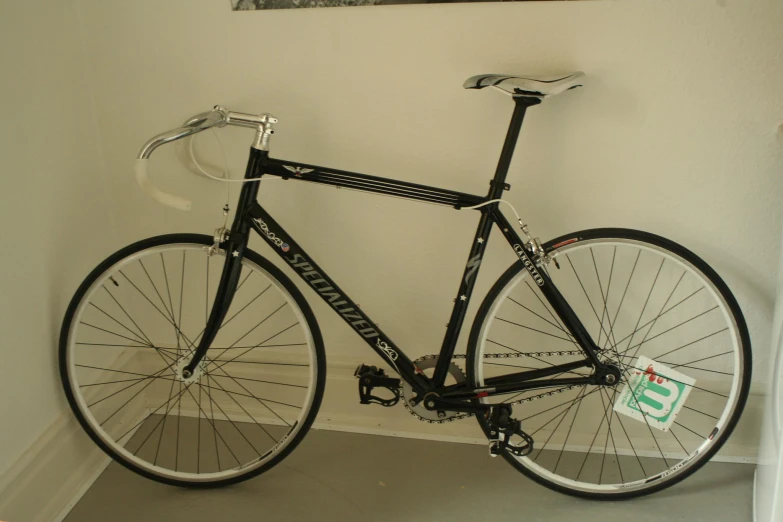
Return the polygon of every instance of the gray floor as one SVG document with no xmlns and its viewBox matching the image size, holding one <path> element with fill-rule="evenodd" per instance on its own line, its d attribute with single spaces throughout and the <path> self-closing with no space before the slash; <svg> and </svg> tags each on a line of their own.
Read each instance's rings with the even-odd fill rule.
<svg viewBox="0 0 783 522">
<path fill-rule="evenodd" d="M 666 521 L 724 521 L 739 522 L 752 520 L 752 486 L 754 466 L 733 464 L 711 463 L 685 482 L 661 493 L 630 501 L 609 503 L 580 500 L 550 491 L 525 478 L 502 460 L 488 458 L 486 447 L 314 430 L 285 461 L 269 472 L 242 484 L 218 490 L 198 491 L 168 487 L 140 477 L 113 463 L 73 509 L 65 522 L 116 521 L 271 521 L 413 521 L 418 522 L 491 520 L 496 521 L 559 521 L 602 522 L 620 520 L 629 522 Z"/>
</svg>

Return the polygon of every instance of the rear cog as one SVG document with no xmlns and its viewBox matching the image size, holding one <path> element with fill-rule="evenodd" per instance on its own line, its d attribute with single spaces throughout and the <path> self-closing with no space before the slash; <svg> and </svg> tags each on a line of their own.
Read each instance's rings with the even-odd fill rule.
<svg viewBox="0 0 783 522">
<path fill-rule="evenodd" d="M 413 406 L 412 401 L 416 395 L 410 384 L 403 382 L 402 389 L 403 400 L 407 410 L 413 415 L 424 421 L 435 423 L 446 422 L 471 415 L 452 411 L 441 411 L 427 410 L 423 405 L 423 401 L 419 401 Z M 429 377 L 434 373 L 434 369 L 437 363 L 438 357 L 435 355 L 421 357 L 414 362 L 415 366 Z M 466 376 L 462 369 L 452 361 L 448 368 L 448 373 L 455 382 L 450 384 L 461 384 L 466 382 Z"/>
</svg>

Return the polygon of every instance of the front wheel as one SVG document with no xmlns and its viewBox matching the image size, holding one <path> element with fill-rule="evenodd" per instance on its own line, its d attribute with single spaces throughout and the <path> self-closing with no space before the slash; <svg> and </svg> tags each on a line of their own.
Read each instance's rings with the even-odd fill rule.
<svg viewBox="0 0 783 522">
<path fill-rule="evenodd" d="M 211 311 L 225 257 L 223 250 L 211 254 L 212 237 L 192 234 L 177 234 L 147 239 L 124 248 L 101 263 L 78 288 L 65 315 L 60 338 L 60 373 L 65 392 L 74 414 L 91 439 L 116 461 L 137 473 L 160 482 L 182 486 L 218 486 L 239 482 L 269 469 L 291 452 L 306 434 L 318 411 L 325 384 L 325 357 L 322 339 L 314 316 L 298 289 L 277 267 L 253 251 L 246 250 L 236 295 L 211 347 L 190 377 L 184 378 L 181 369 L 190 362 Z"/>
<path fill-rule="evenodd" d="M 727 440 L 740 417 L 748 392 L 751 374 L 750 340 L 742 313 L 727 286 L 707 264 L 690 251 L 657 235 L 625 229 L 596 229 L 573 233 L 548 242 L 544 247 L 554 260 L 545 269 L 600 348 L 599 358 L 621 369 L 621 382 L 615 387 L 583 385 L 531 390 L 480 399 L 485 402 L 514 404 L 514 417 L 522 421 L 522 429 L 534 438 L 534 451 L 524 458 L 505 453 L 504 458 L 521 473 L 552 489 L 577 496 L 602 499 L 628 498 L 655 492 L 683 480 L 707 462 Z M 490 377 L 584 359 L 580 349 L 520 262 L 509 268 L 490 291 L 479 310 L 471 332 L 467 357 L 467 373 L 477 387 Z M 590 375 L 590 367 L 561 374 L 563 378 Z M 487 421 L 479 415 L 480 426 L 488 433 Z"/>
</svg>

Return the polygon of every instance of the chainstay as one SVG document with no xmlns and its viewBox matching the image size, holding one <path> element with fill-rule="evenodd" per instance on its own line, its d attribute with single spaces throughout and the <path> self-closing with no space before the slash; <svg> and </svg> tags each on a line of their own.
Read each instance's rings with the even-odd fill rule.
<svg viewBox="0 0 783 522">
<path fill-rule="evenodd" d="M 583 353 L 579 350 L 572 350 L 570 351 L 529 352 L 486 354 L 482 357 L 486 359 L 499 358 L 518 358 L 529 357 L 533 358 L 574 355 L 579 355 Z M 555 390 L 551 390 L 510 402 L 505 404 L 515 405 L 524 403 L 566 392 L 583 385 L 571 385 Z M 441 424 L 455 421 L 475 416 L 471 413 L 463 413 L 446 419 L 432 420 L 423 418 L 416 414 L 410 407 L 404 399 L 403 404 L 410 414 L 416 417 L 420 420 L 432 424 Z M 424 360 L 437 359 L 438 355 L 433 354 L 423 356 L 415 360 L 414 364 Z M 452 359 L 465 359 L 468 357 L 464 354 L 454 354 Z"/>
</svg>

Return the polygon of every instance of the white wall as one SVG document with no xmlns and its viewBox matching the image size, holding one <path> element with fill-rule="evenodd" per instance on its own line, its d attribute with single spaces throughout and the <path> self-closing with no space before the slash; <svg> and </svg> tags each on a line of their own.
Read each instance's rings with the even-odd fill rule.
<svg viewBox="0 0 783 522">
<path fill-rule="evenodd" d="M 154 155 L 153 174 L 163 185 L 194 198 L 196 211 L 188 215 L 165 209 L 144 198 L 131 179 L 131 161 L 145 138 L 217 103 L 248 112 L 270 111 L 280 118 L 272 155 L 479 193 L 486 191 L 511 110 L 511 101 L 494 91 L 462 91 L 461 81 L 477 72 L 526 73 L 584 70 L 591 76 L 589 85 L 530 110 L 511 171 L 509 199 L 519 207 L 537 235 L 545 239 L 580 228 L 617 225 L 644 229 L 667 236 L 694 250 L 716 268 L 737 295 L 757 346 L 768 347 L 781 217 L 780 193 L 783 155 L 776 127 L 783 118 L 782 7 L 778 0 L 739 1 L 729 0 L 501 3 L 300 10 L 231 13 L 226 2 L 211 0 L 139 0 L 123 3 L 81 0 L 102 138 L 119 212 L 118 224 L 127 240 L 178 230 L 209 232 L 219 224 L 223 188 L 186 174 L 169 151 Z M 438 351 L 476 214 L 307 185 L 279 182 L 263 184 L 261 200 L 294 236 L 405 350 L 414 355 Z M 356 337 L 321 303 L 312 301 L 326 336 L 328 351 L 375 361 Z M 235 176 L 240 176 L 252 134 L 234 129 L 223 132 Z M 494 239 L 479 282 L 480 293 L 513 258 Z M 764 365 L 766 349 L 757 351 L 757 363 Z"/>
<path fill-rule="evenodd" d="M 62 414 L 68 412 L 57 373 L 56 345 L 63 314 L 73 292 L 90 269 L 118 246 L 110 215 L 110 197 L 107 192 L 80 32 L 76 1 L 53 2 L 0 2 L 0 97 L 3 101 L 0 122 L 0 212 L 2 255 L 0 314 L 0 425 L 0 475 Z"/>
</svg>

